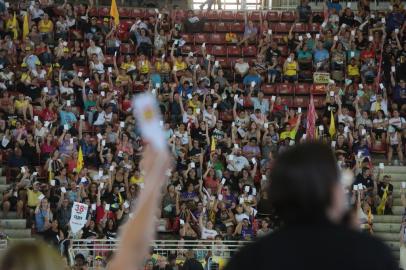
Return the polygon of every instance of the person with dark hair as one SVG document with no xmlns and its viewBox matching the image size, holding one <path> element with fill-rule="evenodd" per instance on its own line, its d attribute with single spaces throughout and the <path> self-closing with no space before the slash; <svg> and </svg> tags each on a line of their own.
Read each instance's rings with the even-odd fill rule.
<svg viewBox="0 0 406 270">
<path fill-rule="evenodd" d="M 341 224 L 346 211 L 344 189 L 340 181 L 340 174 L 334 154 L 328 146 L 318 143 L 305 143 L 291 148 L 279 156 L 276 160 L 270 177 L 269 192 L 270 201 L 276 212 L 280 217 L 284 224 L 280 230 L 260 239 L 255 243 L 245 247 L 232 258 L 225 269 L 252 269 L 255 261 L 255 269 L 327 269 L 331 270 L 370 269 L 398 269 L 388 247 L 379 241 L 365 234 L 359 233 Z M 369 258 L 364 260 L 359 258 Z"/>
</svg>

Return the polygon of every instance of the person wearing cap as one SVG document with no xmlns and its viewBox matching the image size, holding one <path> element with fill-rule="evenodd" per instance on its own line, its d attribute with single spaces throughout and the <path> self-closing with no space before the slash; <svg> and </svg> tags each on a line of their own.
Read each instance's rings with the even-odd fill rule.
<svg viewBox="0 0 406 270">
<path fill-rule="evenodd" d="M 34 54 L 32 49 L 30 46 L 26 46 L 25 49 L 26 55 L 23 60 L 23 63 L 26 63 L 29 69 L 32 70 L 36 70 L 36 64 L 40 61 L 37 55 Z"/>
</svg>

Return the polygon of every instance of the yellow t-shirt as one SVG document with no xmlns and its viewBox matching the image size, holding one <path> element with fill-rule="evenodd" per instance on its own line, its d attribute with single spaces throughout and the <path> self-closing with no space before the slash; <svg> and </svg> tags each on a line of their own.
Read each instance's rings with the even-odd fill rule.
<svg viewBox="0 0 406 270">
<path fill-rule="evenodd" d="M 21 81 L 27 82 L 29 83 L 31 82 L 31 78 L 29 74 L 27 73 L 22 73 L 21 76 Z"/>
<path fill-rule="evenodd" d="M 28 100 L 22 100 L 24 101 L 19 100 L 15 100 L 14 105 L 16 109 L 20 109 L 24 107 L 28 106 Z"/>
<path fill-rule="evenodd" d="M 297 62 L 295 61 L 291 61 L 293 62 L 288 62 L 286 65 L 285 75 L 288 76 L 293 76 L 297 74 Z"/>
<path fill-rule="evenodd" d="M 144 181 L 143 177 L 138 177 L 138 178 L 134 176 L 133 175 L 130 179 L 130 184 L 135 184 L 144 183 Z"/>
<path fill-rule="evenodd" d="M 359 76 L 359 69 L 357 65 L 353 66 L 350 63 L 347 68 L 348 74 L 350 76 Z"/>
<path fill-rule="evenodd" d="M 27 198 L 28 196 L 27 205 L 30 207 L 34 207 L 38 206 L 40 202 L 39 197 L 42 193 L 39 191 L 34 191 L 30 189 L 27 189 Z"/>
<path fill-rule="evenodd" d="M 140 67 L 140 72 L 141 74 L 145 74 L 149 73 L 149 61 L 147 60 L 145 60 L 140 63 L 141 64 Z"/>
<path fill-rule="evenodd" d="M 159 61 L 158 60 L 155 64 L 155 68 L 157 72 L 162 73 L 169 73 L 171 69 L 169 63 L 165 62 L 163 63 Z"/>
<path fill-rule="evenodd" d="M 200 101 L 195 102 L 194 100 L 189 100 L 188 102 L 188 106 L 192 108 L 195 113 L 196 108 L 199 108 L 200 106 Z"/>
<path fill-rule="evenodd" d="M 286 140 L 284 139 L 289 138 L 293 140 L 294 140 L 296 136 L 297 130 L 293 129 L 295 130 L 287 131 L 285 131 L 280 134 L 280 140 Z"/>
<path fill-rule="evenodd" d="M 131 70 L 131 69 L 135 69 L 136 66 L 134 62 L 132 61 L 128 62 L 126 62 L 121 64 L 121 68 L 126 70 L 127 72 Z"/>
<path fill-rule="evenodd" d="M 174 64 L 176 68 L 176 71 L 182 71 L 186 69 L 187 68 L 187 64 L 183 61 L 180 61 L 180 62 L 177 60 L 176 59 Z"/>
<path fill-rule="evenodd" d="M 46 24 L 44 20 L 41 20 L 38 25 L 39 32 L 44 33 L 48 33 L 52 31 L 53 27 L 53 23 L 50 19 Z"/>
</svg>

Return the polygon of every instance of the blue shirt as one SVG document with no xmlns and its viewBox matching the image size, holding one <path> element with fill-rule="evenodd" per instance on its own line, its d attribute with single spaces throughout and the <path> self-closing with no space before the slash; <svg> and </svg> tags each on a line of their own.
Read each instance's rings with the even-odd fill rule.
<svg viewBox="0 0 406 270">
<path fill-rule="evenodd" d="M 329 2 L 328 1 L 327 6 L 329 10 L 334 9 L 336 9 L 337 13 L 339 13 L 341 11 L 342 7 L 340 3 L 337 3 Z"/>
<path fill-rule="evenodd" d="M 87 143 L 83 140 L 81 140 L 80 143 L 81 149 L 82 147 L 82 152 L 84 156 L 88 156 L 93 153 L 95 152 L 95 147 L 94 145 L 89 143 L 89 144 Z"/>
<path fill-rule="evenodd" d="M 316 49 L 314 52 L 314 58 L 315 62 L 320 62 L 325 60 L 329 58 L 329 52 L 325 49 L 320 49 L 322 50 Z"/>
<path fill-rule="evenodd" d="M 184 85 L 179 84 L 178 89 L 177 87 L 177 92 L 183 97 L 187 97 L 188 94 L 192 94 L 193 90 L 193 89 L 190 85 L 189 87 L 185 89 L 183 86 Z"/>
<path fill-rule="evenodd" d="M 160 74 L 158 73 L 154 73 L 150 75 L 150 76 L 152 83 L 153 88 L 156 88 L 156 86 L 159 82 L 160 85 L 162 85 L 161 78 Z"/>
<path fill-rule="evenodd" d="M 247 74 L 244 78 L 243 83 L 245 85 L 250 85 L 253 80 L 256 84 L 256 88 L 257 87 L 261 84 L 261 77 L 258 75 Z"/>
<path fill-rule="evenodd" d="M 35 219 L 36 227 L 37 231 L 42 232 L 45 230 L 45 218 L 47 218 L 49 219 L 47 210 L 43 210 L 41 208 L 37 214 L 35 214 Z"/>
<path fill-rule="evenodd" d="M 61 124 L 62 126 L 66 124 L 68 124 L 69 128 L 71 127 L 71 123 L 77 122 L 76 116 L 71 112 L 61 111 L 60 112 Z"/>
<path fill-rule="evenodd" d="M 31 54 L 33 55 L 28 56 L 25 60 L 25 61 L 27 65 L 30 69 L 36 69 L 36 63 L 39 62 L 39 58 L 35 55 Z"/>
</svg>

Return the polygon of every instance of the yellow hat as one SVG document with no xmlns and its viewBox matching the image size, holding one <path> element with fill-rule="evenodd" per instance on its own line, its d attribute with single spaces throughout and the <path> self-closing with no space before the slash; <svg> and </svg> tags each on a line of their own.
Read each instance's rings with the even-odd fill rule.
<svg viewBox="0 0 406 270">
<path fill-rule="evenodd" d="M 69 48 L 65 48 L 64 47 L 63 52 L 69 52 Z"/>
<path fill-rule="evenodd" d="M 106 17 L 102 20 L 105 22 L 109 22 L 109 18 L 107 17 Z"/>
<path fill-rule="evenodd" d="M 26 52 L 27 51 L 32 49 L 30 48 L 32 47 L 29 46 L 25 47 Z"/>
<path fill-rule="evenodd" d="M 21 66 L 22 67 L 27 67 L 27 64 L 26 63 L 22 63 Z"/>
<path fill-rule="evenodd" d="M 39 60 L 34 63 L 37 65 L 41 65 L 41 62 Z"/>
</svg>

